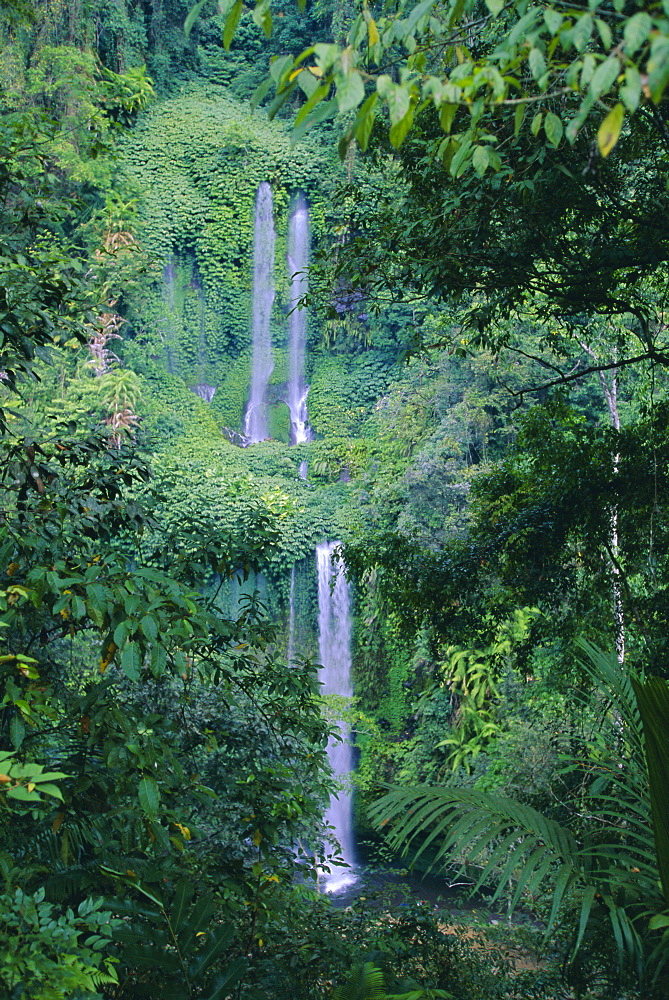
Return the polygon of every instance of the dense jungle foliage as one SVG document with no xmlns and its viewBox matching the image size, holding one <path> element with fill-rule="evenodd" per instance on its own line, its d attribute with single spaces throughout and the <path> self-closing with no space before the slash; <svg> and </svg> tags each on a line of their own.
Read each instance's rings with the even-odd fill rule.
<svg viewBox="0 0 669 1000">
<path fill-rule="evenodd" d="M 342 1000 L 660 999 L 669 989 L 669 494 L 667 294 L 669 11 L 662 2 L 540 3 L 467 0 L 386 3 L 177 0 L 0 0 L 0 630 L 0 997 L 9 999 Z M 270 184 L 276 234 L 267 439 L 243 448 L 252 359 L 254 211 L 259 184 Z M 319 696 L 319 602 L 314 546 L 335 539 L 353 594 L 353 699 Z M 289 408 L 289 214 L 300 192 L 308 202 L 311 234 L 306 363 L 310 440 L 292 445 Z M 340 848 L 323 818 L 336 781 L 326 751 L 341 714 L 354 731 L 358 884 L 342 906 L 317 888 Z"/>
</svg>

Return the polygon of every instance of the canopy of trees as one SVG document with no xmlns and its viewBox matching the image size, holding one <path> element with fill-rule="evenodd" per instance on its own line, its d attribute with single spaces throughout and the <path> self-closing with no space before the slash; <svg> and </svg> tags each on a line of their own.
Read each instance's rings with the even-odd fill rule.
<svg viewBox="0 0 669 1000">
<path fill-rule="evenodd" d="M 45 4 L 6 0 L 1 7 L 0 99 L 0 994 L 14 1000 L 368 998 L 661 998 L 669 971 L 668 654 L 667 253 L 669 15 L 661 3 L 530 4 L 523 0 L 385 5 L 208 2 Z M 346 910 L 333 907 L 316 883 L 339 849 L 322 818 L 336 782 L 326 752 L 342 711 L 356 732 L 356 824 L 375 865 L 411 855 L 481 907 L 503 907 L 519 924 L 505 927 L 388 898 L 363 882 Z M 262 180 L 273 186 L 277 248 L 273 367 L 268 390 L 269 440 L 240 450 L 249 376 L 254 198 Z M 319 696 L 315 543 L 337 538 L 354 591 L 353 700 L 344 706 Z M 287 413 L 288 209 L 298 189 L 309 202 L 313 248 L 307 309 L 310 441 L 291 446 Z M 516 948 L 541 951 L 541 961 L 519 970 Z"/>
</svg>

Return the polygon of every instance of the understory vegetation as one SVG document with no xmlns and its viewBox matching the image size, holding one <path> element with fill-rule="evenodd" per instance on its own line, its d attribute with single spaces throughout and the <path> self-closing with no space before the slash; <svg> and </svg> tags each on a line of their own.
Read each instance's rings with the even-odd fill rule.
<svg viewBox="0 0 669 1000">
<path fill-rule="evenodd" d="M 0 998 L 11 1000 L 503 1000 L 662 1000 L 669 986 L 669 357 L 666 310 L 669 245 L 669 14 L 660 2 L 565 4 L 461 0 L 368 6 L 330 0 L 257 2 L 1 0 L 0 62 Z M 320 696 L 319 597 L 315 547 L 333 540 L 353 597 L 352 699 Z M 271 189 L 274 233 L 266 439 L 251 444 L 245 423 L 253 361 L 255 201 L 262 183 Z M 341 849 L 324 813 L 341 786 L 328 760 L 328 744 L 340 738 L 339 716 L 353 732 L 357 885 L 341 899 L 318 890 Z M 305 308 L 308 433 L 296 444 L 289 409 L 294 294 L 288 218 L 300 195 L 308 206 L 311 252 Z"/>
</svg>

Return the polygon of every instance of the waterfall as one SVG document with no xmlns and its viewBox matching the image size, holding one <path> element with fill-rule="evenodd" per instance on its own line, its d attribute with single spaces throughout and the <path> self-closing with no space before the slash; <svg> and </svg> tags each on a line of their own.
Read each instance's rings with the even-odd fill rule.
<svg viewBox="0 0 669 1000">
<path fill-rule="evenodd" d="M 267 391 L 273 367 L 270 327 L 271 312 L 274 299 L 274 256 L 275 236 L 273 218 L 273 205 L 271 189 L 267 181 L 259 185 L 256 201 L 254 247 L 252 347 L 252 364 L 250 394 L 244 421 L 244 432 L 250 443 L 256 443 L 268 437 L 267 414 Z"/>
<path fill-rule="evenodd" d="M 297 304 L 308 291 L 308 268 L 310 238 L 308 206 L 303 195 L 299 194 L 294 202 L 289 219 L 287 263 L 291 287 L 289 303 L 290 311 L 288 318 L 289 328 L 289 374 L 287 400 L 290 413 L 290 439 L 292 444 L 297 444 L 313 439 L 309 425 L 306 401 L 309 387 L 305 383 L 305 364 L 307 321 L 307 310 L 297 308 Z"/>
<path fill-rule="evenodd" d="M 318 576 L 319 631 L 320 677 L 322 695 L 334 694 L 347 698 L 352 696 L 350 673 L 351 665 L 351 607 L 350 586 L 346 580 L 340 562 L 333 566 L 332 553 L 339 541 L 320 543 L 316 549 Z M 333 828 L 341 849 L 341 856 L 351 867 L 354 862 L 354 847 L 352 813 L 352 798 L 350 790 L 344 788 L 332 796 L 325 819 Z M 341 742 L 330 741 L 328 745 L 328 758 L 335 775 L 347 776 L 353 771 L 353 755 L 348 726 L 340 721 Z M 333 870 L 323 878 L 326 892 L 335 892 L 356 880 L 350 868 L 339 871 Z"/>
</svg>

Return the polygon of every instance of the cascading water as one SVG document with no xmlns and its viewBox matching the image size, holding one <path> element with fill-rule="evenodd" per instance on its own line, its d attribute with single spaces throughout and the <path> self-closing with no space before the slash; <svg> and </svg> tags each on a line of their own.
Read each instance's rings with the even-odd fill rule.
<svg viewBox="0 0 669 1000">
<path fill-rule="evenodd" d="M 333 694 L 348 698 L 352 696 L 351 677 L 351 601 L 350 588 L 340 563 L 333 565 L 332 554 L 339 542 L 323 542 L 316 547 L 318 577 L 319 631 L 319 649 L 321 668 L 319 675 L 322 695 Z M 349 788 L 343 787 L 331 800 L 325 819 L 333 828 L 341 849 L 341 856 L 348 865 L 353 866 L 355 859 L 352 814 L 352 797 Z M 327 753 L 333 772 L 345 778 L 353 771 L 353 754 L 348 727 L 340 721 L 341 742 L 329 741 Z M 331 865 L 331 873 L 322 875 L 325 892 L 336 892 L 356 881 L 351 868 L 337 870 L 336 866 Z"/>
<path fill-rule="evenodd" d="M 290 413 L 290 440 L 293 445 L 312 440 L 312 433 L 308 423 L 308 415 L 306 402 L 309 387 L 305 383 L 305 364 L 307 321 L 307 308 L 297 308 L 297 304 L 308 291 L 308 269 L 310 240 L 309 215 L 307 203 L 303 195 L 299 194 L 294 202 L 289 219 L 287 263 L 291 289 L 289 303 L 289 374 L 287 400 Z"/>
<path fill-rule="evenodd" d="M 256 201 L 254 247 L 252 349 L 252 364 L 250 394 L 244 421 L 244 432 L 249 443 L 256 443 L 268 437 L 267 414 L 267 391 L 273 367 L 270 321 L 274 295 L 274 256 L 275 238 L 272 195 L 270 186 L 266 181 L 259 185 Z"/>
</svg>

